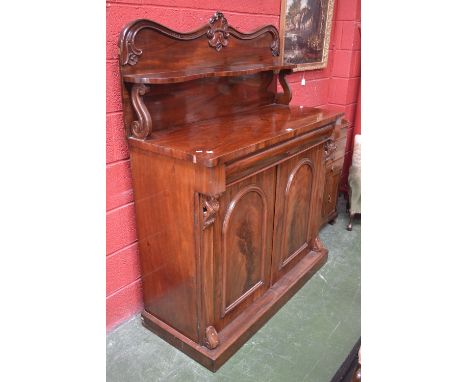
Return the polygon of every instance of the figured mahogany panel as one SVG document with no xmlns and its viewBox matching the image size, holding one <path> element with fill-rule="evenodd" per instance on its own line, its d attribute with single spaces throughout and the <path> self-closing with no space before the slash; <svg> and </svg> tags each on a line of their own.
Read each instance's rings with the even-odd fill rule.
<svg viewBox="0 0 468 382">
<path fill-rule="evenodd" d="M 195 169 L 188 163 L 136 150 L 131 150 L 131 165 L 135 203 L 138 240 L 142 271 L 143 293 L 145 309 L 156 317 L 166 322 L 191 339 L 198 341 L 197 314 L 196 261 L 193 239 L 194 233 L 193 219 L 194 213 L 193 188 Z M 179 180 L 185 178 L 185 183 Z"/>
<path fill-rule="evenodd" d="M 265 281 L 265 277 L 263 273 L 265 260 L 265 243 L 266 239 L 268 210 L 265 194 L 259 187 L 253 185 L 243 189 L 235 195 L 228 208 L 223 224 L 222 236 L 223 240 L 222 260 L 224 269 L 223 276 L 223 316 L 235 307 Z"/>
<path fill-rule="evenodd" d="M 216 244 L 215 261 L 219 269 L 216 284 L 217 295 L 216 302 L 217 316 L 218 320 L 215 326 L 219 330 L 268 289 L 270 276 L 271 248 L 275 184 L 275 170 L 271 169 L 227 188 L 225 193 L 220 197 L 220 214 L 222 218 L 218 225 L 219 240 Z"/>
<path fill-rule="evenodd" d="M 285 161 L 277 166 L 277 186 L 276 190 L 274 242 L 272 264 L 272 282 L 275 282 L 293 267 L 306 255 L 313 250 L 313 246 L 318 232 L 318 228 L 321 224 L 321 213 L 320 208 L 322 201 L 324 182 L 323 162 L 324 158 L 323 143 L 322 143 Z"/>
</svg>

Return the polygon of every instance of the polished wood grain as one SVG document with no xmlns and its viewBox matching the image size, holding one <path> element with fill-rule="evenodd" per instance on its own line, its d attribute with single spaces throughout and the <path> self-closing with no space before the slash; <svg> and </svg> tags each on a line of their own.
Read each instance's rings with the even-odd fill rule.
<svg viewBox="0 0 468 382">
<path fill-rule="evenodd" d="M 317 108 L 276 105 L 270 105 L 243 113 L 238 113 L 222 117 L 192 123 L 189 125 L 155 132 L 145 141 L 130 138 L 129 143 L 131 147 L 136 147 L 210 167 L 226 162 L 232 161 L 252 153 L 272 147 L 295 138 L 300 138 L 303 134 L 315 131 L 314 134 L 318 134 L 317 129 L 332 124 L 342 114 Z M 326 133 L 330 134 L 334 126 L 330 126 Z"/>
<path fill-rule="evenodd" d="M 335 168 L 341 158 L 335 158 L 329 141 L 334 139 L 343 114 L 316 108 L 289 106 L 292 94 L 286 79 L 293 67 L 278 63 L 278 30 L 270 25 L 249 34 L 231 28 L 222 12 L 216 12 L 206 25 L 194 32 L 178 33 L 150 20 L 135 20 L 123 30 L 120 37 L 120 65 L 125 125 L 128 137 L 135 204 L 139 251 L 141 259 L 144 305 L 143 324 L 211 370 L 216 370 L 298 290 L 326 262 L 327 252 L 318 238 L 326 179 L 326 166 Z"/>
<path fill-rule="evenodd" d="M 131 150 L 131 166 L 136 214 L 137 230 L 142 273 L 144 304 L 147 311 L 156 315 L 165 322 L 170 322 L 173 327 L 190 338 L 198 341 L 199 335 L 196 321 L 189 317 L 197 317 L 196 274 L 196 265 L 195 250 L 191 238 L 195 235 L 193 222 L 194 210 L 192 185 L 196 170 L 182 161 L 137 150 Z M 182 184 L 178 179 L 188 179 Z"/>
<path fill-rule="evenodd" d="M 159 133 L 167 129 L 172 129 L 178 127 L 184 127 L 205 120 L 214 119 L 225 116 L 240 114 L 258 109 L 259 107 L 272 104 L 274 100 L 276 92 L 275 75 L 272 71 L 237 77 L 208 78 L 174 84 L 160 85 L 139 85 L 146 86 L 150 89 L 144 96 L 145 106 L 152 116 L 152 131 Z M 146 135 L 147 140 L 151 139 L 153 135 Z"/>
</svg>

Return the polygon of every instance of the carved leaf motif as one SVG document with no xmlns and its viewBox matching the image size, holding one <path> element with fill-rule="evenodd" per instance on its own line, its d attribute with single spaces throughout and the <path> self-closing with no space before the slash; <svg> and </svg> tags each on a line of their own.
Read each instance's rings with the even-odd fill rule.
<svg viewBox="0 0 468 382">
<path fill-rule="evenodd" d="M 273 41 L 271 45 L 271 49 L 273 57 L 274 56 L 279 56 L 279 39 L 278 39 L 276 34 L 275 33 L 271 33 L 273 34 Z"/>
<path fill-rule="evenodd" d="M 132 53 L 129 54 L 128 64 L 133 65 L 137 64 L 138 62 L 138 56 L 136 54 Z"/>
<path fill-rule="evenodd" d="M 209 40 L 209 45 L 219 51 L 224 47 L 228 46 L 228 41 L 229 33 L 228 28 L 229 28 L 227 20 L 221 12 L 217 11 L 209 20 L 209 28 L 207 32 L 207 36 Z"/>
<path fill-rule="evenodd" d="M 220 196 L 218 195 L 214 196 L 203 196 L 202 202 L 203 214 L 203 229 L 207 228 L 209 226 L 214 223 L 216 216 L 220 206 L 218 198 Z"/>
<path fill-rule="evenodd" d="M 329 160 L 332 156 L 335 151 L 336 151 L 337 147 L 333 140 L 327 140 L 327 141 L 324 146 L 324 150 L 325 160 Z"/>
</svg>

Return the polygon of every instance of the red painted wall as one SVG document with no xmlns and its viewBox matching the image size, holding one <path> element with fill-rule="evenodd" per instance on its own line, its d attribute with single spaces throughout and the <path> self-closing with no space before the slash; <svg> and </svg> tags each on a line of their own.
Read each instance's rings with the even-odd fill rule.
<svg viewBox="0 0 468 382">
<path fill-rule="evenodd" d="M 250 31 L 267 24 L 272 24 L 279 28 L 280 0 L 233 1 L 157 0 L 112 0 L 107 3 L 106 49 L 107 61 L 107 105 L 106 147 L 107 201 L 106 258 L 107 280 L 106 295 L 107 331 L 111 329 L 140 311 L 143 308 L 132 190 L 129 166 L 129 154 L 124 135 L 119 83 L 117 39 L 120 31 L 126 23 L 138 18 L 149 18 L 178 31 L 190 31 L 207 22 L 216 10 L 222 11 L 232 26 L 241 31 Z M 329 107 L 344 111 L 348 119 L 353 123 L 360 80 L 360 41 L 356 23 L 360 18 L 360 0 L 335 0 L 335 11 L 330 46 L 329 61 L 327 69 L 292 74 L 288 79 L 293 91 L 292 103 L 297 105 Z M 350 145 L 348 144 L 347 164 L 350 159 Z M 303 74 L 307 84 L 302 87 L 301 82 Z"/>
</svg>

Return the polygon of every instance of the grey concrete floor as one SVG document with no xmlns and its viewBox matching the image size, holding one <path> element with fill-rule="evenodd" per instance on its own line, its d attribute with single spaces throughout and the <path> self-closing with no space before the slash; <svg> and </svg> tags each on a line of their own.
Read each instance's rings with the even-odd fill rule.
<svg viewBox="0 0 468 382">
<path fill-rule="evenodd" d="M 339 214 L 335 226 L 327 225 L 320 233 L 321 240 L 329 250 L 329 261 L 229 360 L 214 374 L 143 327 L 138 315 L 122 325 L 107 335 L 107 382 L 178 381 L 265 381 L 292 382 L 298 381 L 329 382 L 360 336 L 360 218 L 356 219 L 352 233 L 346 230 L 347 217 L 343 200 L 339 200 Z"/>
</svg>

